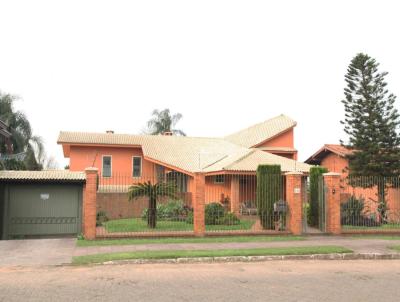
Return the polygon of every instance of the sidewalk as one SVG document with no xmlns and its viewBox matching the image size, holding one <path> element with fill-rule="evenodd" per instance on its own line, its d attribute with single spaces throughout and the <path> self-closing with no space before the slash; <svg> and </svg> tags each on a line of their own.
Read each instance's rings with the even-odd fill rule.
<svg viewBox="0 0 400 302">
<path fill-rule="evenodd" d="M 182 243 L 160 244 L 139 244 L 135 245 L 105 246 L 76 247 L 72 256 L 79 256 L 95 254 L 112 253 L 122 252 L 143 251 L 166 250 L 204 250 L 227 249 L 249 249 L 253 248 L 286 247 L 321 246 L 335 245 L 351 249 L 354 253 L 377 254 L 393 254 L 392 250 L 388 249 L 388 246 L 396 245 L 400 245 L 400 240 L 369 239 L 334 236 L 313 236 L 301 241 L 287 241 L 265 242 L 253 242 L 231 243 Z"/>
</svg>

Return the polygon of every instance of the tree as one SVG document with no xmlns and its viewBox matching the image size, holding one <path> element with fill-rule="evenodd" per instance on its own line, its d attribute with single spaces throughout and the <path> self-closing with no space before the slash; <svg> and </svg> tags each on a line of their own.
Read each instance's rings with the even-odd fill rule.
<svg viewBox="0 0 400 302">
<path fill-rule="evenodd" d="M 181 119 L 183 114 L 178 113 L 171 115 L 170 111 L 169 109 L 165 109 L 160 111 L 155 109 L 152 114 L 153 117 L 149 120 L 147 124 L 149 133 L 152 135 L 162 134 L 166 132 L 171 132 L 176 135 L 186 136 L 186 134 L 181 130 L 174 128 Z"/>
<path fill-rule="evenodd" d="M 282 178 L 280 165 L 259 165 L 257 169 L 256 199 L 256 203 L 261 224 L 264 229 L 273 229 L 275 216 L 274 215 L 274 203 L 280 200 L 282 189 Z"/>
<path fill-rule="evenodd" d="M 353 58 L 348 68 L 345 78 L 347 85 L 344 90 L 345 98 L 342 102 L 345 109 L 345 118 L 341 122 L 344 126 L 344 130 L 348 137 L 348 142 L 344 146 L 353 150 L 352 154 L 348 155 L 349 163 L 349 179 L 354 179 L 357 186 L 370 187 L 377 186 L 378 194 L 378 209 L 382 222 L 386 222 L 386 216 L 387 206 L 385 197 L 388 186 L 393 184 L 393 177 L 399 175 L 400 169 L 400 139 L 396 130 L 400 123 L 398 110 L 394 107 L 396 96 L 390 93 L 386 87 L 385 77 L 388 72 L 378 72 L 379 65 L 376 60 L 365 54 L 360 53 Z M 362 176 L 368 176 L 368 181 L 359 181 Z"/>
<path fill-rule="evenodd" d="M 14 110 L 14 103 L 18 98 L 9 94 L 4 94 L 0 92 L 0 119 L 8 125 L 8 130 L 11 134 L 12 153 L 17 154 L 25 151 L 26 155 L 24 163 L 27 170 L 38 170 L 42 169 L 40 161 L 44 156 L 44 146 L 41 137 L 33 135 L 29 121 L 23 112 Z M 4 143 L 0 147 L 0 152 L 5 152 L 7 147 Z"/>
<path fill-rule="evenodd" d="M 157 206 L 157 202 L 160 197 L 170 197 L 175 199 L 177 190 L 176 184 L 173 182 L 161 182 L 153 184 L 149 181 L 147 182 L 135 184 L 129 187 L 128 192 L 128 201 L 134 200 L 140 197 L 148 197 L 148 228 L 156 228 Z"/>
</svg>

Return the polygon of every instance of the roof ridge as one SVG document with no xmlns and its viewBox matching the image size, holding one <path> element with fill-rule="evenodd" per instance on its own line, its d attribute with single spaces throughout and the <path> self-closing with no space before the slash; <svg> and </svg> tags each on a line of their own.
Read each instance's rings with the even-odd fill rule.
<svg viewBox="0 0 400 302">
<path fill-rule="evenodd" d="M 258 151 L 260 150 L 252 149 L 248 149 L 249 152 L 246 152 L 248 153 L 242 156 L 236 160 L 232 162 L 228 165 L 225 167 L 228 168 L 235 164 L 236 163 L 240 162 L 241 161 L 257 151 Z"/>
</svg>

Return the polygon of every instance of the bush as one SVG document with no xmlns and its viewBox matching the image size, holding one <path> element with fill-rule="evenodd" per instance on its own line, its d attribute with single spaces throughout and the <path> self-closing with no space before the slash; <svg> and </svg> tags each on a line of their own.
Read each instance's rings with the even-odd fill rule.
<svg viewBox="0 0 400 302">
<path fill-rule="evenodd" d="M 306 216 L 307 225 L 312 226 L 313 226 L 313 219 L 311 209 L 310 203 L 305 203 L 304 206 L 304 212 Z"/>
<path fill-rule="evenodd" d="M 257 182 L 256 195 L 257 207 L 261 223 L 264 229 L 274 229 L 274 223 L 276 216 L 274 213 L 274 203 L 280 199 L 280 195 L 282 191 L 282 182 L 281 169 L 279 165 L 259 165 L 257 169 Z"/>
<path fill-rule="evenodd" d="M 240 224 L 240 219 L 234 214 L 230 212 L 226 212 L 223 206 L 216 202 L 205 205 L 205 225 L 236 225 Z M 186 218 L 186 223 L 193 224 L 193 211 L 189 211 Z"/>
<path fill-rule="evenodd" d="M 341 204 L 341 225 L 363 226 L 370 227 L 375 227 L 381 225 L 374 218 L 370 217 L 366 217 L 364 214 L 364 199 L 358 199 L 354 196 L 351 196 L 346 202 Z"/>
<path fill-rule="evenodd" d="M 315 167 L 310 168 L 310 202 L 309 200 L 310 208 L 310 218 L 309 222 L 308 222 L 310 226 L 318 226 L 319 222 L 319 211 L 320 187 L 320 183 L 323 172 L 324 173 L 328 172 L 328 170 L 324 167 L 319 166 L 315 166 Z"/>
<path fill-rule="evenodd" d="M 208 225 L 213 225 L 217 224 L 217 220 L 223 217 L 225 213 L 225 209 L 224 208 L 221 204 L 217 202 L 212 202 L 214 203 L 210 203 L 205 206 L 205 224 Z"/>
<path fill-rule="evenodd" d="M 162 203 L 157 204 L 157 220 L 165 220 L 176 221 L 186 217 L 188 213 L 189 209 L 184 205 L 183 201 L 179 200 L 171 200 L 164 204 L 160 204 Z M 147 208 L 143 210 L 142 215 L 142 219 L 147 220 L 148 213 L 148 209 Z"/>
<path fill-rule="evenodd" d="M 99 226 L 104 225 L 102 224 L 106 222 L 110 219 L 107 216 L 106 212 L 104 211 L 99 211 L 96 215 L 96 226 Z"/>
<path fill-rule="evenodd" d="M 240 224 L 240 220 L 234 213 L 228 212 L 229 213 L 225 213 L 222 217 L 217 219 L 215 224 L 220 225 L 236 225 Z"/>
</svg>

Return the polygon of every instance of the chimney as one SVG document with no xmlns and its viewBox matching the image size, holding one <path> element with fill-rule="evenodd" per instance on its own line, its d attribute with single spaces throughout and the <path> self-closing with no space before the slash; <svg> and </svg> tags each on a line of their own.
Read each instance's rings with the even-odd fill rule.
<svg viewBox="0 0 400 302">
<path fill-rule="evenodd" d="M 173 132 L 169 131 L 165 131 L 165 133 L 164 131 L 162 135 L 167 136 L 173 136 Z"/>
<path fill-rule="evenodd" d="M 112 130 L 106 130 L 106 133 L 109 134 L 114 134 L 114 131 Z"/>
</svg>

